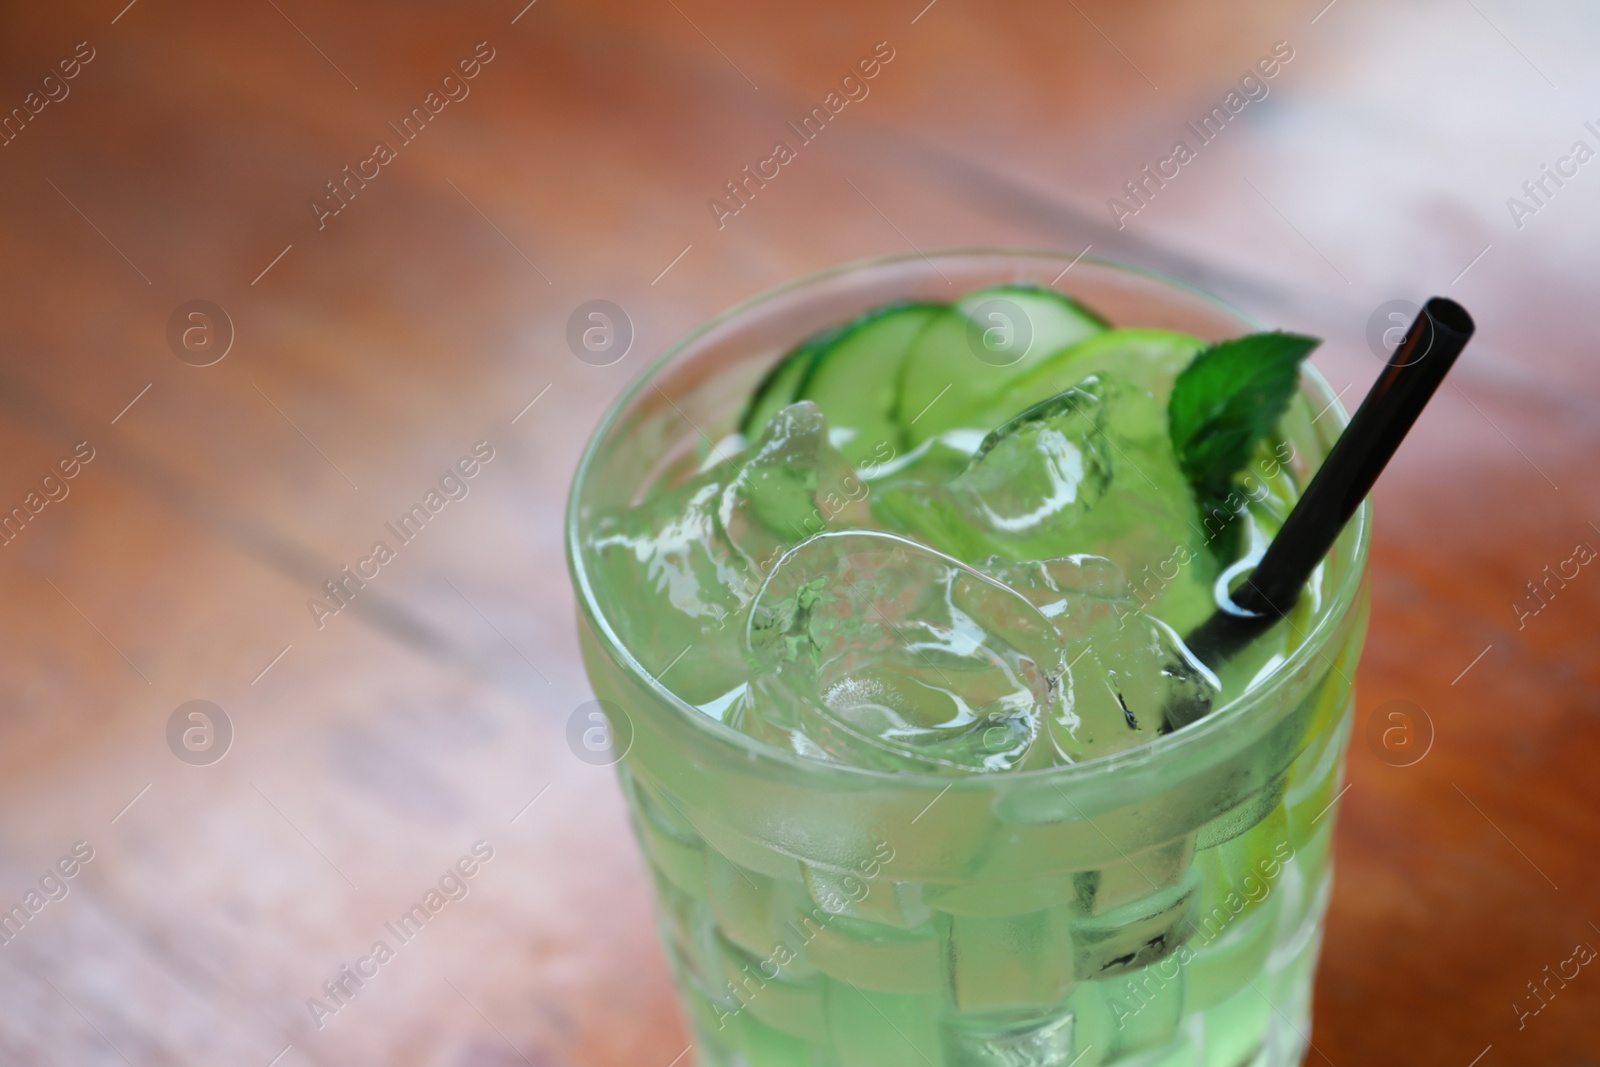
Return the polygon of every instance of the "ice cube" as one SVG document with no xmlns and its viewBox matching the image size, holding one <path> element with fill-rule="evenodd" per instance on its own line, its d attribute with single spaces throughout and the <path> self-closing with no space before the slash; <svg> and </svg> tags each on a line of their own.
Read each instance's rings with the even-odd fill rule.
<svg viewBox="0 0 1600 1067">
<path fill-rule="evenodd" d="M 1173 708 L 1209 708 L 1219 690 L 1216 677 L 1192 655 L 1172 627 L 1140 609 L 1138 599 L 1114 563 L 1099 556 L 1078 555 L 1019 563 L 992 556 L 981 564 L 983 570 L 1035 604 L 1058 630 L 1067 663 L 1049 733 L 1062 761 L 1075 761 L 1106 755 L 1144 743 L 1164 730 Z"/>
<path fill-rule="evenodd" d="M 1171 626 L 1135 608 L 1102 619 L 1066 649 L 1069 667 L 1062 681 L 1061 713 L 1050 720 L 1050 735 L 1063 759 L 1078 761 L 1111 754 L 1146 743 L 1169 728 L 1168 718 L 1177 708 L 1196 718 L 1195 709 L 1210 709 L 1220 688 L 1214 674 L 1192 655 Z"/>
<path fill-rule="evenodd" d="M 1024 562 L 1090 552 L 1113 560 L 1128 576 L 1140 606 L 1186 629 L 1201 622 L 1213 608 L 1211 588 L 1218 569 L 1195 511 L 1192 493 L 1168 438 L 1165 408 L 1148 390 L 1101 372 L 1022 412 L 988 435 L 964 470 L 953 479 L 891 480 L 874 488 L 872 508 L 884 526 L 903 531 L 971 564 L 993 555 Z"/>
<path fill-rule="evenodd" d="M 1104 496 L 1112 481 L 1113 453 L 1105 432 L 1109 401 L 1121 391 L 1111 382 L 1090 377 L 1070 390 L 1025 411 L 986 437 L 962 474 L 943 484 L 915 483 L 889 486 L 875 496 L 875 509 L 889 524 L 918 536 L 939 549 L 970 562 L 995 553 L 1010 559 L 1034 559 L 1063 555 L 1064 533 L 1078 523 Z"/>
<path fill-rule="evenodd" d="M 830 444 L 828 427 L 820 407 L 808 400 L 784 407 L 773 416 L 739 468 L 722 489 L 718 503 L 718 519 L 730 542 L 759 573 L 765 574 L 783 550 L 829 527 L 862 527 L 871 521 L 865 502 L 868 490 L 845 458 Z"/>
<path fill-rule="evenodd" d="M 858 468 L 856 473 L 873 485 L 906 482 L 946 482 L 957 476 L 968 466 L 987 435 L 983 430 L 952 429 L 930 438 L 905 451 L 899 451 L 882 459 L 875 459 Z"/>
<path fill-rule="evenodd" d="M 864 766 L 962 773 L 1052 763 L 1048 745 L 1035 745 L 1056 698 L 1056 683 L 1063 666 L 1060 642 L 1052 623 L 1024 597 L 970 566 L 897 535 L 872 531 L 844 531 L 813 536 L 781 557 L 751 608 L 747 644 L 759 672 L 743 727 L 793 749 Z"/>
<path fill-rule="evenodd" d="M 738 639 L 739 627 L 728 623 L 739 617 L 759 579 L 721 531 L 715 511 L 729 469 L 721 468 L 703 474 L 626 512 L 603 516 L 596 522 L 591 546 L 598 588 L 628 592 L 614 596 L 610 616 L 624 644 L 650 672 L 692 703 L 707 701 L 736 687 L 747 674 Z"/>
<path fill-rule="evenodd" d="M 978 564 L 978 568 L 1019 593 L 1035 605 L 1054 624 L 1064 640 L 1079 640 L 1106 617 L 1133 608 L 1137 600 L 1118 566 L 1104 557 L 1085 554 L 1038 560 L 1014 561 L 993 555 Z"/>
<path fill-rule="evenodd" d="M 750 448 L 627 511 L 598 519 L 591 548 L 599 564 L 598 586 L 629 593 L 618 598 L 612 613 L 624 642 L 650 672 L 691 703 L 702 704 L 726 697 L 745 681 L 749 672 L 743 653 L 744 611 L 759 588 L 763 576 L 785 549 L 822 529 L 866 522 L 866 488 L 843 458 L 828 444 L 825 420 L 816 405 L 804 401 L 776 413 Z"/>
</svg>

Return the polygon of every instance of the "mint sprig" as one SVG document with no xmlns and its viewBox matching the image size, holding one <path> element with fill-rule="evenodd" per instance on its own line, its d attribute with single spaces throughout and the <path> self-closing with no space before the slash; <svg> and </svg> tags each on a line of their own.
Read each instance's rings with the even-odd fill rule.
<svg viewBox="0 0 1600 1067">
<path fill-rule="evenodd" d="M 1232 521 L 1240 510 L 1233 485 L 1260 443 L 1268 437 L 1286 409 L 1298 383 L 1299 365 L 1320 343 L 1318 338 L 1277 331 L 1253 334 L 1215 344 L 1199 353 L 1176 379 L 1169 403 L 1169 433 L 1181 468 L 1194 492 L 1213 551 L 1223 562 L 1230 562 L 1237 550 L 1238 526 Z"/>
</svg>

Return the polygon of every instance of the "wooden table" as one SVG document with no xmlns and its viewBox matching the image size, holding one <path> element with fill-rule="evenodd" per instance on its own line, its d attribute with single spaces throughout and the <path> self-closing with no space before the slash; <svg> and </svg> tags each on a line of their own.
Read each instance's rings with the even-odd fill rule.
<svg viewBox="0 0 1600 1067">
<path fill-rule="evenodd" d="M 576 651 L 559 527 L 578 449 L 605 406 L 649 357 L 696 321 L 766 286 L 854 256 L 966 243 L 1044 245 L 1160 266 L 1222 294 L 1265 321 L 1326 336 L 1318 365 L 1355 398 L 1379 369 L 1365 335 L 1383 302 L 1450 293 L 1478 315 L 1480 336 L 1378 490 L 1373 617 L 1337 843 L 1339 872 L 1317 997 L 1314 1063 L 1575 1064 L 1600 1060 L 1600 978 L 1585 969 L 1519 1024 L 1516 1006 L 1581 943 L 1600 945 L 1599 660 L 1600 577 L 1588 566 L 1534 602 L 1527 588 L 1600 539 L 1600 389 L 1593 370 L 1600 166 L 1571 160 L 1575 140 L 1600 149 L 1593 62 L 1600 21 L 1577 7 L 1434 2 L 976 4 L 973 0 L 758 5 L 702 0 L 403 4 L 75 2 L 0 12 L 2 123 L 0 511 L 23 506 L 0 553 L 5 628 L 0 753 L 0 902 L 47 899 L 0 948 L 0 1062 L 10 1065 L 668 1064 L 686 1047 L 614 778 L 567 751 L 566 718 L 588 695 Z M 306 1004 L 481 841 L 467 888 L 317 1027 Z M 333 616 L 306 607 L 481 440 L 494 457 Z M 894 58 L 734 216 L 707 206 L 883 42 Z M 1174 177 L 1119 213 L 1107 205 L 1281 41 L 1293 58 Z M 574 359 L 564 339 L 569 314 L 591 298 L 619 303 L 637 331 L 629 356 L 602 368 Z M 219 763 L 183 763 L 168 745 L 169 720 L 191 699 L 219 705 L 234 735 Z M 1423 708 L 1435 737 L 1421 762 L 1397 768 L 1364 730 L 1394 700 Z M 1531 200 L 1543 163 L 1570 173 Z"/>
</svg>

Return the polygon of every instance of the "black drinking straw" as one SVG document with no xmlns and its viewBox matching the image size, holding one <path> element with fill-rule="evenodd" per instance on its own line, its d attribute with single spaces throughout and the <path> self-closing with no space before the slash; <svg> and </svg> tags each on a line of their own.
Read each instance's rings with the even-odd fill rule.
<svg viewBox="0 0 1600 1067">
<path fill-rule="evenodd" d="M 1219 609 L 1185 639 L 1190 650 L 1206 665 L 1216 667 L 1292 609 L 1302 589 L 1367 494 L 1472 335 L 1475 325 L 1464 307 L 1447 298 L 1433 297 L 1425 304 L 1378 378 L 1255 568 L 1233 594 L 1231 605 Z M 1203 715 L 1209 708 L 1168 708 L 1166 730 L 1175 729 Z"/>
</svg>

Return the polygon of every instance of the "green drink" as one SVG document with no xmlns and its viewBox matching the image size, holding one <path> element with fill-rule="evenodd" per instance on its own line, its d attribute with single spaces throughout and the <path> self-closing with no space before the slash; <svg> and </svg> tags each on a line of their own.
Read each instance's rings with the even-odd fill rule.
<svg viewBox="0 0 1600 1067">
<path fill-rule="evenodd" d="M 590 444 L 574 489 L 568 530 L 584 654 L 597 695 L 629 744 L 619 766 L 701 1064 L 870 1066 L 1297 1064 L 1308 1043 L 1310 986 L 1329 889 L 1328 852 L 1364 617 L 1365 519 L 1350 526 L 1289 617 L 1223 664 L 1202 664 L 1181 642 L 1256 559 L 1340 428 L 1329 389 L 1312 372 L 1297 380 L 1295 338 L 1213 345 L 1249 330 L 1236 314 L 1182 286 L 1111 265 L 1035 253 L 965 252 L 855 264 L 758 297 L 689 336 L 622 398 Z"/>
</svg>

